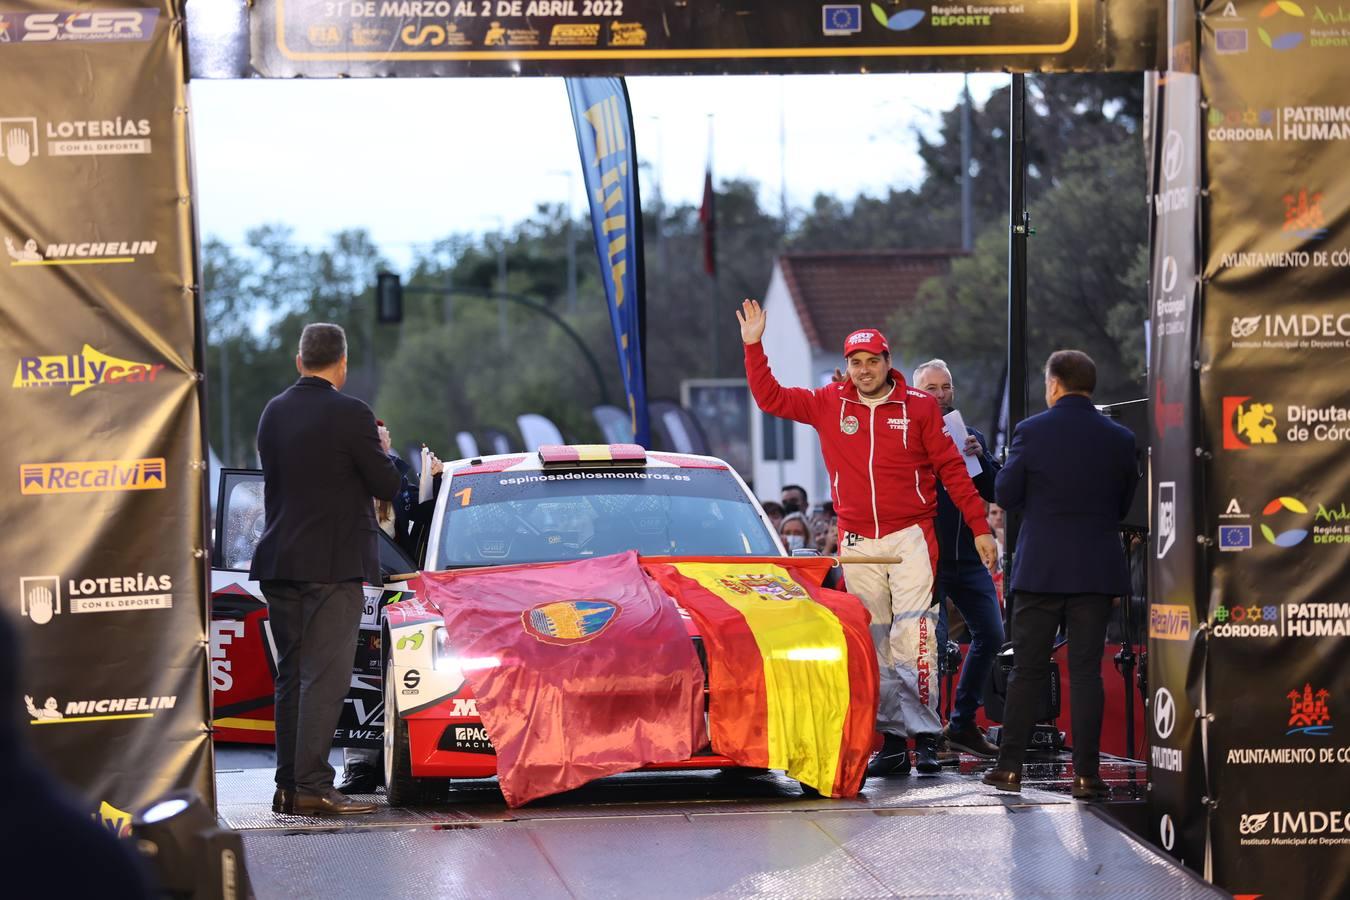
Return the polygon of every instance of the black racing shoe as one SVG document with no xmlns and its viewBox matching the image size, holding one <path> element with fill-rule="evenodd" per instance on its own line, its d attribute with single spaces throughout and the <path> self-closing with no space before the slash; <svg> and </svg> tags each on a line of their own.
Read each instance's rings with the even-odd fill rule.
<svg viewBox="0 0 1350 900">
<path fill-rule="evenodd" d="M 871 759 L 866 770 L 867 777 L 905 776 L 909 775 L 911 766 L 907 741 L 907 737 L 885 733 L 883 748 Z"/>
<path fill-rule="evenodd" d="M 932 733 L 915 735 L 915 768 L 920 775 L 930 775 L 939 773 L 941 769 L 941 763 L 938 757 L 937 745 L 939 735 Z"/>
<path fill-rule="evenodd" d="M 374 766 L 364 763 L 349 765 L 344 771 L 342 780 L 336 785 L 336 790 L 344 795 L 373 794 L 383 782 L 382 772 Z"/>
</svg>

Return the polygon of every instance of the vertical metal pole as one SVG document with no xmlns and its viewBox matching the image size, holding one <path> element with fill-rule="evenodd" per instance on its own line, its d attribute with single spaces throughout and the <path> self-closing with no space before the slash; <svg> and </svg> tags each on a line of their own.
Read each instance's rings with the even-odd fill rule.
<svg viewBox="0 0 1350 900">
<path fill-rule="evenodd" d="M 221 455 L 222 465 L 228 467 L 232 465 L 232 442 L 230 396 L 229 359 L 229 339 L 224 336 L 220 345 L 221 363 L 221 410 L 222 428 Z"/>
<path fill-rule="evenodd" d="M 973 248 L 973 219 L 971 169 L 971 97 L 968 87 L 968 75 L 963 85 L 961 117 L 961 245 L 963 250 L 970 252 Z"/>
<path fill-rule="evenodd" d="M 507 292 L 507 268 L 505 238 L 504 231 L 499 236 L 497 267 L 497 292 L 501 294 Z M 499 348 L 504 351 L 509 347 L 509 341 L 506 302 L 499 298 L 498 302 Z"/>
<path fill-rule="evenodd" d="M 1008 321 L 1008 425 L 1009 445 L 1014 428 L 1027 416 L 1027 349 L 1026 345 L 1027 261 L 1027 243 L 1029 224 L 1025 195 L 1026 158 L 1025 135 L 1025 74 L 1013 74 L 1010 101 L 1010 207 Z M 1020 515 L 1011 511 L 1005 511 L 1005 585 L 1010 586 L 1012 567 L 1020 524 Z M 1011 591 L 1005 586 L 1005 595 L 1011 600 Z M 1012 610 L 1009 602 L 1008 612 L 1010 619 Z"/>
</svg>

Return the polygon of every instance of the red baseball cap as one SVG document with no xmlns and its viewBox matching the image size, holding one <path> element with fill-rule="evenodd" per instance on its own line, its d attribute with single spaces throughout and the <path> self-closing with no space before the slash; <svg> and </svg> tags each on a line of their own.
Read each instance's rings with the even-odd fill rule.
<svg viewBox="0 0 1350 900">
<path fill-rule="evenodd" d="M 846 357 L 856 352 L 863 351 L 879 355 L 884 354 L 889 354 L 889 347 L 884 335 L 877 329 L 863 329 L 852 332 L 845 340 L 843 353 Z"/>
</svg>

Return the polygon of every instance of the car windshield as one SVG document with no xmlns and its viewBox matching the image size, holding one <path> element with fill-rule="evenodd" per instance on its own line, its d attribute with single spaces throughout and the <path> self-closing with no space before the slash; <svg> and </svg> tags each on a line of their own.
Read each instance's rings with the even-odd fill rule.
<svg viewBox="0 0 1350 900">
<path fill-rule="evenodd" d="M 682 469 L 589 468 L 547 471 L 481 473 L 463 472 L 454 474 L 442 522 L 436 568 L 566 560 L 606 555 L 633 549 L 644 555 L 777 555 L 779 551 L 751 499 L 728 471 L 716 469 Z"/>
</svg>

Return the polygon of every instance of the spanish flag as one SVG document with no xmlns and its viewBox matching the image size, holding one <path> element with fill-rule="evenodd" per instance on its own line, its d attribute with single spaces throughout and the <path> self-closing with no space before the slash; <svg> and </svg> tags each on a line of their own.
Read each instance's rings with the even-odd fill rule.
<svg viewBox="0 0 1350 900">
<path fill-rule="evenodd" d="M 832 562 L 818 558 L 773 558 L 754 560 L 643 560 L 644 569 L 696 620 L 707 652 L 710 685 L 709 722 L 713 750 L 746 766 L 785 770 L 790 776 L 830 797 L 856 796 L 861 786 L 872 745 L 878 698 L 878 669 L 869 631 L 870 617 L 861 602 L 851 595 L 819 587 Z"/>
</svg>

